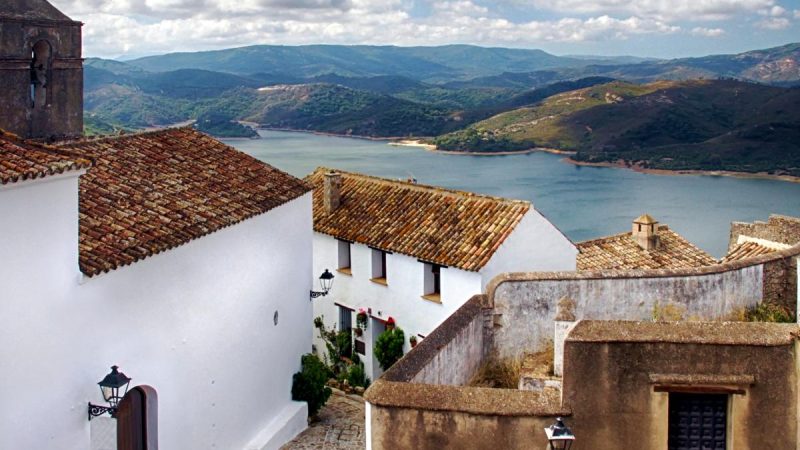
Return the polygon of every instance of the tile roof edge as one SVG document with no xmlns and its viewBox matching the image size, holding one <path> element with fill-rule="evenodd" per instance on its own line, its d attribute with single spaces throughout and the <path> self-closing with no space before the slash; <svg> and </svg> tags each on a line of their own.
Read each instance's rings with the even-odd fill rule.
<svg viewBox="0 0 800 450">
<path fill-rule="evenodd" d="M 23 138 L 15 134 L 0 128 L 0 139 L 6 139 L 22 149 L 37 152 L 66 157 L 74 159 L 69 167 L 61 170 L 44 174 L 45 177 L 51 175 L 60 174 L 72 171 L 77 171 L 89 169 L 96 163 L 93 158 L 87 157 L 77 152 L 65 150 L 54 145 Z M 33 179 L 40 177 L 36 176 Z M 11 181 L 16 182 L 21 180 Z"/>
<path fill-rule="evenodd" d="M 111 268 L 99 269 L 87 272 L 79 265 L 80 272 L 88 279 L 93 279 L 93 278 L 116 270 L 128 266 L 138 263 L 154 256 L 186 245 L 192 242 L 241 223 L 250 220 L 268 213 L 278 208 L 294 201 L 310 193 L 310 189 L 294 197 L 265 211 L 260 211 L 247 216 L 239 220 L 227 224 L 194 237 L 190 239 L 143 256 L 126 263 L 118 264 Z"/>
<path fill-rule="evenodd" d="M 533 204 L 529 201 L 525 200 L 513 199 L 461 190 L 400 180 L 355 172 L 351 172 L 323 166 L 320 166 L 302 179 L 309 179 L 314 175 L 327 173 L 332 171 L 347 176 L 357 177 L 381 183 L 400 185 L 424 191 L 432 191 L 451 194 L 457 196 L 467 198 L 478 198 L 511 204 L 527 205 L 529 208 L 533 208 Z"/>
<path fill-rule="evenodd" d="M 85 137 L 78 139 L 58 141 L 54 144 L 59 148 L 76 146 L 81 144 L 100 143 L 128 138 L 140 137 L 143 136 L 164 134 L 178 130 L 188 130 L 203 134 L 214 139 L 217 139 L 194 128 L 190 125 L 183 125 L 179 126 L 173 126 L 156 129 L 127 132 L 123 134 L 111 135 L 101 135 Z"/>
</svg>

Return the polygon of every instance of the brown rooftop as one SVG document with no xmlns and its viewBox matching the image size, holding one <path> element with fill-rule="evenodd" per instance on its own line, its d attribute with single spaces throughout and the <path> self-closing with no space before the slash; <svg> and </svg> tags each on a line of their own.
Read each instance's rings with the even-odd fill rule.
<svg viewBox="0 0 800 450">
<path fill-rule="evenodd" d="M 11 134 L 0 131 L 0 185 L 35 179 L 77 170 L 88 169 L 92 164 L 90 160 L 68 152 L 61 151 L 53 147 L 22 140 Z"/>
<path fill-rule="evenodd" d="M 80 179 L 80 270 L 89 276 L 115 269 L 177 246 L 270 210 L 302 195 L 311 189 L 306 183 L 191 128 L 175 128 L 153 132 L 65 143 L 62 147 L 92 158 L 96 164 Z"/>
<path fill-rule="evenodd" d="M 60 11 L 46 0 L 0 0 L 0 20 L 5 19 L 44 21 L 61 22 L 73 22 L 70 18 Z"/>
<path fill-rule="evenodd" d="M 722 263 L 742 260 L 771 253 L 777 251 L 777 248 L 766 246 L 756 242 L 748 241 L 737 245 L 729 251 L 727 255 L 722 259 Z"/>
<path fill-rule="evenodd" d="M 790 324 L 755 322 L 674 322 L 581 320 L 569 334 L 567 341 L 574 342 L 636 342 L 728 345 L 777 346 L 792 344 L 799 329 L 797 324 Z"/>
<path fill-rule="evenodd" d="M 658 246 L 653 250 L 646 250 L 640 246 L 632 236 L 632 232 L 628 232 L 578 243 L 577 269 L 581 271 L 592 270 L 670 269 L 676 269 L 700 267 L 716 264 L 716 259 L 691 243 L 665 225 L 660 225 L 657 232 L 658 238 Z"/>
<path fill-rule="evenodd" d="M 341 239 L 361 243 L 387 251 L 400 253 L 434 263 L 477 272 L 486 264 L 531 207 L 529 202 L 506 199 L 388 179 L 347 172 L 336 172 L 341 174 L 340 203 L 331 213 L 327 213 L 323 198 L 324 177 L 331 169 L 319 168 L 306 178 L 314 187 L 314 230 Z"/>
</svg>

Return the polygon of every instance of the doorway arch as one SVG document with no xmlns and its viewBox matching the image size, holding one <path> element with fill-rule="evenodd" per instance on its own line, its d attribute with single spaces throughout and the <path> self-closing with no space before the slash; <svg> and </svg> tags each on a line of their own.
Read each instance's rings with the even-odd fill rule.
<svg viewBox="0 0 800 450">
<path fill-rule="evenodd" d="M 149 386 L 141 385 L 130 389 L 120 402 L 117 414 L 117 450 L 158 450 L 158 404 L 156 390 Z"/>
</svg>

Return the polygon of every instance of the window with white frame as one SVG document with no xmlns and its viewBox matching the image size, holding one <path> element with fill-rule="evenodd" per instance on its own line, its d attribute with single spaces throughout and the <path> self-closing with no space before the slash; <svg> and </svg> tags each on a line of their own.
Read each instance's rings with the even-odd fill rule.
<svg viewBox="0 0 800 450">
<path fill-rule="evenodd" d="M 372 261 L 372 279 L 381 281 L 386 282 L 387 278 L 386 261 L 387 253 L 383 251 L 376 249 L 372 249 L 372 253 L 371 257 Z"/>
<path fill-rule="evenodd" d="M 340 271 L 349 272 L 351 268 L 351 246 L 350 242 L 345 241 L 341 240 L 337 240 L 338 246 L 338 267 L 337 267 Z"/>
<path fill-rule="evenodd" d="M 423 294 L 427 296 L 438 296 L 441 292 L 441 266 L 436 264 L 423 263 L 424 273 L 424 290 Z"/>
</svg>

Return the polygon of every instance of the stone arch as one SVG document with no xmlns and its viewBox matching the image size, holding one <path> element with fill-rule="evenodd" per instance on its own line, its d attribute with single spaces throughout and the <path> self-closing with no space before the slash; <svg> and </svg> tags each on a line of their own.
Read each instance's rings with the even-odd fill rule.
<svg viewBox="0 0 800 450">
<path fill-rule="evenodd" d="M 50 103 L 48 94 L 49 82 L 51 76 L 52 48 L 50 42 L 44 39 L 40 39 L 34 43 L 31 49 L 31 78 L 30 89 L 31 103 L 34 108 L 41 108 Z"/>
<path fill-rule="evenodd" d="M 141 385 L 130 389 L 120 403 L 117 415 L 117 450 L 158 450 L 158 403 L 156 390 L 149 386 Z"/>
</svg>

